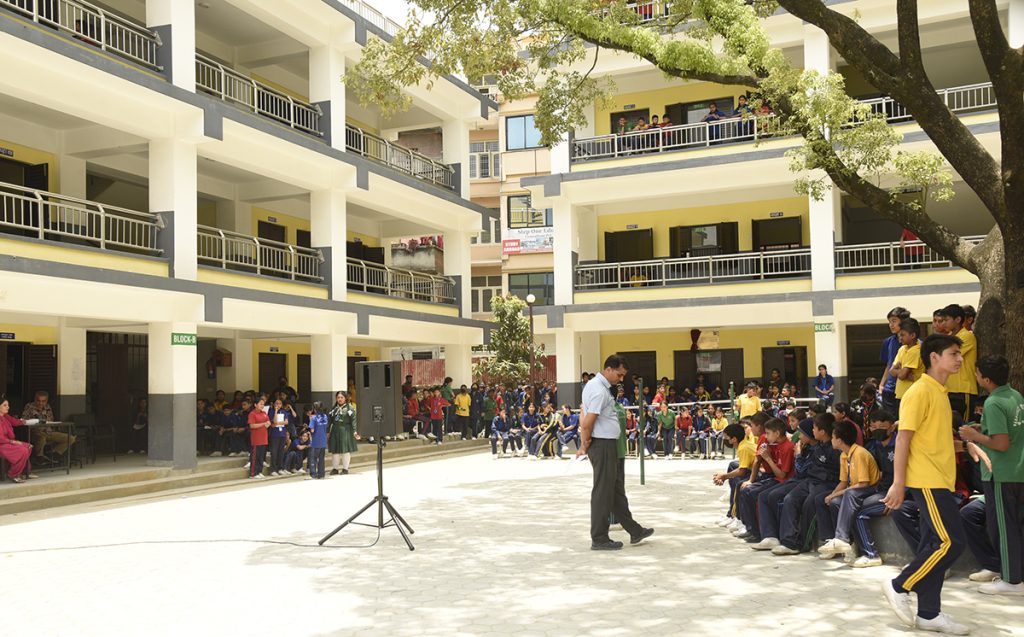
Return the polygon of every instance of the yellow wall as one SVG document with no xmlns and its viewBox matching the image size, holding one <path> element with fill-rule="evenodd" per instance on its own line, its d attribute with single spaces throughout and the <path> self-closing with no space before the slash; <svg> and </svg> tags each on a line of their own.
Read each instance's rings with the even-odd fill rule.
<svg viewBox="0 0 1024 637">
<path fill-rule="evenodd" d="M 791 347 L 807 347 L 808 377 L 816 373 L 813 325 L 761 329 L 742 329 L 720 330 L 720 349 L 731 349 L 742 348 L 744 352 L 744 376 L 749 377 L 763 376 L 762 363 L 762 347 L 777 347 L 778 340 L 788 340 Z M 673 378 L 675 373 L 674 352 L 689 349 L 692 341 L 688 330 L 675 332 L 642 332 L 602 334 L 600 338 L 601 360 L 618 352 L 641 351 L 657 351 L 657 377 Z"/>
<path fill-rule="evenodd" d="M 978 281 L 977 277 L 966 270 L 939 268 L 927 270 L 915 270 L 898 273 L 888 272 L 875 274 L 841 275 L 836 277 L 836 287 L 840 290 L 867 289 L 890 289 L 907 286 L 938 285 L 946 285 L 960 283 L 974 283 Z"/>
<path fill-rule="evenodd" d="M 380 247 L 381 243 L 380 238 L 348 230 L 346 233 L 346 240 L 352 242 L 358 239 L 366 246 L 371 247 Z"/>
<path fill-rule="evenodd" d="M 598 216 L 598 258 L 604 260 L 604 233 L 626 230 L 628 225 L 636 225 L 637 229 L 653 228 L 655 258 L 669 256 L 669 229 L 676 226 L 710 225 L 725 222 L 738 222 L 739 250 L 744 251 L 752 250 L 752 220 L 768 219 L 771 212 L 782 212 L 784 217 L 800 216 L 802 220 L 802 239 L 804 245 L 809 245 L 809 220 L 808 201 L 806 196 L 744 203 L 685 208 L 652 212 Z"/>
<path fill-rule="evenodd" d="M 377 294 L 357 292 L 349 290 L 347 298 L 349 302 L 381 307 L 385 307 L 450 316 L 458 316 L 458 310 L 455 306 L 392 298 Z"/>
<path fill-rule="evenodd" d="M 356 345 L 348 345 L 347 354 L 350 357 L 357 356 L 366 357 L 370 361 L 377 361 L 381 360 L 380 347 L 376 346 Z"/>
<path fill-rule="evenodd" d="M 655 300 L 677 299 L 683 296 L 690 298 L 698 298 L 724 296 L 743 297 L 755 295 L 806 292 L 811 291 L 811 282 L 809 278 L 743 283 L 727 282 L 723 284 L 655 287 L 630 287 L 605 291 L 581 292 L 574 292 L 574 303 L 579 304 L 629 301 L 633 302 Z"/>
<path fill-rule="evenodd" d="M 253 382 L 257 384 L 259 379 L 259 353 L 271 353 L 271 347 L 277 348 L 276 353 L 287 355 L 287 377 L 290 386 L 295 387 L 298 380 L 298 354 L 310 355 L 310 344 L 306 342 L 259 340 L 254 340 L 252 360 L 253 368 Z"/>
<path fill-rule="evenodd" d="M 33 344 L 58 344 L 58 331 L 56 327 L 42 326 L 19 324 L 0 324 L 0 332 L 13 332 L 15 337 L 13 342 L 25 342 Z"/>
<path fill-rule="evenodd" d="M 0 147 L 13 151 L 14 155 L 10 157 L 4 154 L 3 159 L 9 159 L 26 164 L 32 165 L 45 163 L 49 164 L 49 169 L 48 178 L 49 184 L 47 189 L 51 192 L 56 192 L 57 186 L 59 182 L 59 167 L 54 154 L 0 139 Z"/>
<path fill-rule="evenodd" d="M 0 238 L 0 254 L 16 254 L 22 257 L 106 269 L 161 276 L 168 276 L 166 262 L 137 258 L 125 253 L 91 251 L 62 247 L 58 244 L 50 245 Z"/>
<path fill-rule="evenodd" d="M 301 230 L 310 231 L 310 220 L 281 213 L 263 208 L 252 207 L 252 230 L 256 235 L 259 221 L 269 222 L 286 227 L 286 235 L 285 242 L 295 245 L 297 241 L 297 230 Z M 273 217 L 276 221 L 269 221 Z"/>
<path fill-rule="evenodd" d="M 649 109 L 651 116 L 656 115 L 660 117 L 664 114 L 666 106 L 681 103 L 686 103 L 710 100 L 718 98 L 732 97 L 735 104 L 737 97 L 748 92 L 747 87 L 721 85 L 706 83 L 695 83 L 654 90 L 616 95 L 609 104 L 595 109 L 595 131 L 597 135 L 611 134 L 610 114 L 626 110 L 625 105 L 634 105 L 629 110 Z M 678 125 L 686 122 L 672 122 L 673 125 Z"/>
<path fill-rule="evenodd" d="M 263 291 L 325 299 L 328 298 L 328 292 L 326 288 L 296 283 L 273 277 L 264 277 L 256 278 L 252 276 L 233 272 L 202 268 L 198 273 L 197 280 L 201 282 L 247 288 L 258 288 Z"/>
<path fill-rule="evenodd" d="M 216 202 L 202 199 L 198 201 L 197 215 L 199 224 L 211 227 L 217 227 L 217 206 Z"/>
</svg>

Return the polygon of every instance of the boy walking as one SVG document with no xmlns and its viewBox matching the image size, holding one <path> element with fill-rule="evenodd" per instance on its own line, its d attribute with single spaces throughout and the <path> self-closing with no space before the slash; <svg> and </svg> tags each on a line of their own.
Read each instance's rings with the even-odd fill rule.
<svg viewBox="0 0 1024 637">
<path fill-rule="evenodd" d="M 941 612 L 941 593 L 946 571 L 965 549 L 965 535 L 954 494 L 956 476 L 955 455 L 951 432 L 952 412 L 945 387 L 947 380 L 961 369 L 960 339 L 946 334 L 931 334 L 923 343 L 921 352 L 926 373 L 903 395 L 894 459 L 894 481 L 883 501 L 890 511 L 901 508 L 907 490 L 919 509 L 921 538 L 915 557 L 894 580 L 882 582 L 883 595 L 899 619 L 908 626 L 930 631 L 962 635 L 969 634 L 969 627 L 954 622 L 950 616 Z M 918 601 L 916 617 L 913 611 L 909 592 L 916 593 Z"/>
</svg>

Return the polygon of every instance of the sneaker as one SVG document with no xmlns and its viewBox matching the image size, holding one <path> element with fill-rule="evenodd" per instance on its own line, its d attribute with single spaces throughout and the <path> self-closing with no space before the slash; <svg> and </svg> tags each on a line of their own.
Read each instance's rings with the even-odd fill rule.
<svg viewBox="0 0 1024 637">
<path fill-rule="evenodd" d="M 981 582 L 985 583 L 992 582 L 1000 578 L 1000 573 L 985 569 L 983 569 L 969 575 L 969 580 L 973 582 Z"/>
<path fill-rule="evenodd" d="M 620 541 L 616 541 L 608 540 L 610 541 L 599 543 L 592 543 L 591 550 L 619 550 L 623 548 L 623 543 Z"/>
<path fill-rule="evenodd" d="M 330 471 L 330 475 L 334 476 L 335 475 L 339 475 L 339 470 L 337 469 L 333 469 Z"/>
<path fill-rule="evenodd" d="M 210 457 L 218 457 L 222 456 L 222 452 L 220 451 L 215 451 L 210 454 Z"/>
<path fill-rule="evenodd" d="M 800 551 L 782 544 L 780 544 L 771 550 L 771 553 L 776 556 L 785 556 L 798 555 Z"/>
<path fill-rule="evenodd" d="M 772 550 L 780 545 L 779 539 L 772 537 L 767 537 L 750 547 L 754 550 L 761 551 Z"/>
<path fill-rule="evenodd" d="M 265 479 L 265 475 L 261 473 L 262 474 L 257 474 L 252 478 L 256 479 Z"/>
<path fill-rule="evenodd" d="M 538 460 L 538 457 L 535 455 L 530 454 L 528 457 L 528 458 L 530 461 L 534 461 Z"/>
<path fill-rule="evenodd" d="M 272 477 L 277 477 L 279 474 L 279 472 L 275 471 L 273 471 L 268 474 Z"/>
<path fill-rule="evenodd" d="M 980 593 L 990 595 L 1024 596 L 1024 583 L 1012 584 L 1006 582 L 1000 579 L 980 585 L 978 589 Z"/>
<path fill-rule="evenodd" d="M 733 522 L 733 518 L 729 516 L 724 516 L 715 522 L 716 526 L 722 527 L 726 527 Z"/>
<path fill-rule="evenodd" d="M 500 453 L 493 453 L 491 454 L 492 460 L 496 460 L 502 457 Z"/>
<path fill-rule="evenodd" d="M 342 475 L 346 475 L 349 474 L 349 469 L 342 469 L 341 473 Z"/>
<path fill-rule="evenodd" d="M 818 552 L 823 556 L 827 556 L 827 560 L 837 554 L 847 553 L 853 549 L 849 543 L 837 538 L 834 538 L 827 541 L 819 547 Z"/>
<path fill-rule="evenodd" d="M 866 555 L 862 555 L 850 565 L 855 568 L 866 568 L 871 567 L 880 566 L 884 563 L 881 558 L 877 556 L 873 557 Z"/>
<path fill-rule="evenodd" d="M 643 528 L 639 534 L 635 535 L 631 535 L 630 543 L 633 545 L 637 544 L 641 542 L 654 534 L 654 528 Z"/>
<path fill-rule="evenodd" d="M 738 524 L 732 532 L 733 537 L 738 537 L 747 533 L 747 530 L 744 524 L 742 523 Z"/>
<path fill-rule="evenodd" d="M 901 622 L 910 627 L 914 627 L 916 618 L 912 606 L 911 598 L 909 593 L 899 593 L 893 588 L 893 584 L 891 580 L 886 579 L 881 584 L 883 595 L 891 608 Z"/>
<path fill-rule="evenodd" d="M 244 466 L 243 468 L 245 469 L 249 469 L 251 466 L 251 462 L 247 462 Z"/>
<path fill-rule="evenodd" d="M 436 438 L 435 434 L 431 433 L 427 433 L 429 434 L 426 434 L 427 438 L 431 440 L 435 440 Z"/>
<path fill-rule="evenodd" d="M 129 449 L 129 450 L 126 451 L 126 455 L 129 455 L 134 454 L 134 451 Z"/>
<path fill-rule="evenodd" d="M 742 524 L 738 518 L 733 518 L 730 522 L 726 524 L 725 529 L 731 533 L 739 528 Z"/>
<path fill-rule="evenodd" d="M 950 616 L 944 613 L 939 613 L 934 619 L 924 619 L 920 617 L 916 617 L 916 629 L 956 635 L 968 635 L 970 631 L 969 627 L 965 625 L 955 623 Z"/>
</svg>

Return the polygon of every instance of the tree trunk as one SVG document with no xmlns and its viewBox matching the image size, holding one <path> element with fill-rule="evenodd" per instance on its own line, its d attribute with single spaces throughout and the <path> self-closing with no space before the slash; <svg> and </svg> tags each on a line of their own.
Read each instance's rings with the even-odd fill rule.
<svg viewBox="0 0 1024 637">
<path fill-rule="evenodd" d="M 993 341 L 1001 343 L 1010 365 L 1010 385 L 1019 390 L 1024 387 L 1024 279 L 1024 252 L 1017 241 L 1017 247 L 1012 247 L 1008 241 L 1005 249 L 1003 286 L 1004 290 L 1001 306 L 997 309 L 1003 313 L 1003 321 L 1001 325 L 993 325 L 992 330 L 996 336 Z M 995 353 L 982 349 L 979 342 L 979 354 Z M 989 317 L 985 320 L 995 320 Z M 984 290 L 984 278 L 982 278 Z"/>
</svg>

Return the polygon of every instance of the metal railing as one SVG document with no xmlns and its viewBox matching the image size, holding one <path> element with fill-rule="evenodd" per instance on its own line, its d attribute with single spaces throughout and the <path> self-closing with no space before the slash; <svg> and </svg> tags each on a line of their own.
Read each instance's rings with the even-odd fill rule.
<svg viewBox="0 0 1024 637">
<path fill-rule="evenodd" d="M 835 268 L 837 273 L 860 273 L 894 271 L 934 268 L 955 267 L 951 262 L 920 240 L 914 241 L 845 245 L 836 245 L 835 250 Z M 985 236 L 969 236 L 962 239 L 974 245 L 984 240 Z"/>
<path fill-rule="evenodd" d="M 737 117 L 716 121 L 667 127 L 627 133 L 623 135 L 613 134 L 575 139 L 572 143 L 572 161 L 580 161 L 655 153 L 665 151 L 709 146 L 723 143 L 754 142 L 764 138 L 786 136 L 790 134 L 773 114 L 741 118 Z M 991 82 L 970 85 L 941 89 L 938 93 L 952 112 L 962 113 L 993 108 L 997 105 Z M 883 114 L 890 123 L 897 123 L 911 120 L 912 116 L 907 109 L 890 97 L 860 100 L 870 106 L 874 113 Z"/>
<path fill-rule="evenodd" d="M 201 89 L 223 100 L 242 107 L 250 111 L 277 121 L 290 127 L 318 137 L 323 135 L 320 124 L 322 112 L 319 106 L 297 99 L 237 71 L 201 54 L 196 54 L 196 86 Z"/>
<path fill-rule="evenodd" d="M 454 167 L 443 164 L 419 153 L 390 142 L 378 136 L 351 125 L 346 124 L 346 146 L 348 150 L 396 169 L 402 172 L 442 187 L 454 190 L 455 186 Z"/>
<path fill-rule="evenodd" d="M 636 12 L 641 23 L 649 22 L 669 15 L 672 3 L 668 0 L 643 0 L 641 1 L 627 1 L 627 6 Z"/>
<path fill-rule="evenodd" d="M 390 267 L 380 264 L 352 258 L 347 258 L 347 289 L 385 295 L 391 297 L 452 305 L 456 304 L 455 293 L 455 281 L 449 277 Z"/>
<path fill-rule="evenodd" d="M 57 240 L 88 245 L 102 249 L 158 255 L 163 251 L 157 247 L 157 233 L 164 226 L 156 214 L 136 211 L 6 183 L 0 183 L 0 226 L 8 232 L 12 231 L 45 240 Z"/>
<path fill-rule="evenodd" d="M 545 227 L 550 226 L 548 211 L 544 209 L 524 208 L 515 208 L 508 211 L 508 227 L 512 229 L 525 228 Z"/>
<path fill-rule="evenodd" d="M 359 0 L 342 0 L 342 3 L 372 24 L 391 36 L 395 36 L 402 27 L 396 22 L 385 16 L 378 10 Z"/>
<path fill-rule="evenodd" d="M 33 21 L 69 34 L 76 39 L 155 70 L 163 70 L 157 63 L 157 48 L 162 44 L 157 33 L 83 0 L 0 0 L 0 6 L 32 19 Z"/>
<path fill-rule="evenodd" d="M 323 282 L 320 267 L 324 259 L 322 253 L 318 250 L 199 225 L 198 229 L 197 256 L 199 263 L 216 266 L 223 269 L 253 272 L 257 274 L 306 281 Z"/>
<path fill-rule="evenodd" d="M 603 263 L 582 265 L 575 267 L 575 290 L 582 291 L 627 288 L 660 287 L 679 284 L 700 283 L 708 284 L 732 281 L 748 281 L 809 276 L 811 272 L 811 248 L 793 249 L 743 253 L 616 263 Z"/>
</svg>

